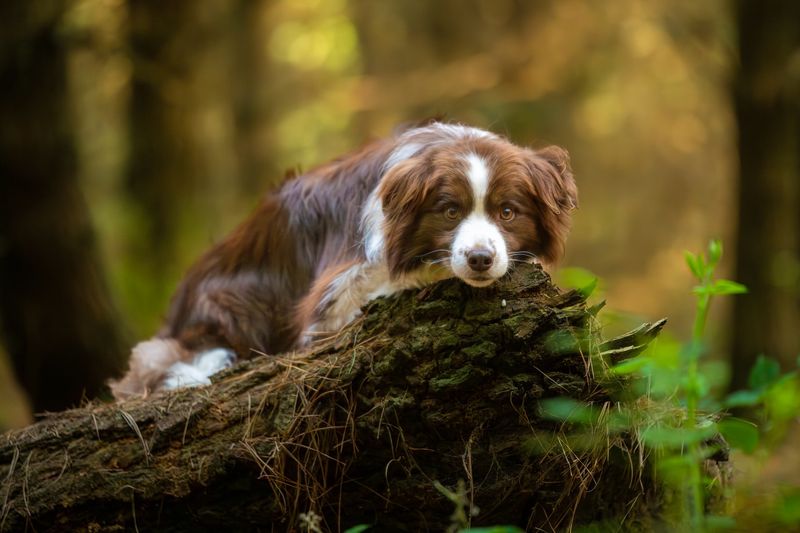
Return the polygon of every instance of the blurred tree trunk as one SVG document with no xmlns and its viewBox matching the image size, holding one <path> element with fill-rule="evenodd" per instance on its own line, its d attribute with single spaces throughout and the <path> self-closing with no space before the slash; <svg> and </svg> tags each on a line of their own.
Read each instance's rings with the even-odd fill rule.
<svg viewBox="0 0 800 533">
<path fill-rule="evenodd" d="M 287 98 L 279 92 L 286 87 L 275 80 L 269 49 L 266 45 L 272 30 L 270 17 L 266 13 L 274 3 L 270 0 L 237 0 L 234 12 L 234 45 L 232 63 L 234 69 L 232 73 L 235 78 L 233 96 L 235 127 L 235 148 L 240 174 L 240 187 L 246 202 L 250 206 L 269 183 L 276 183 L 287 169 L 276 166 L 274 140 L 272 133 L 276 118 L 274 103 Z"/>
<path fill-rule="evenodd" d="M 153 314 L 153 309 L 163 309 L 187 263 L 225 230 L 220 223 L 224 206 L 230 204 L 230 196 L 237 194 L 238 174 L 232 153 L 233 129 L 230 65 L 234 32 L 232 3 L 219 0 L 198 3 L 188 0 L 165 2 L 154 0 L 130 0 L 128 37 L 133 67 L 129 113 L 129 159 L 126 182 L 136 217 L 132 231 L 129 254 L 132 276 L 142 276 L 137 285 L 141 290 L 129 296 L 140 300 L 134 305 L 147 315 Z"/>
<path fill-rule="evenodd" d="M 746 386 L 748 373 L 759 352 L 779 359 L 787 366 L 792 364 L 800 351 L 800 175 L 800 2 L 773 2 L 769 8 L 756 1 L 739 1 L 738 6 L 740 64 L 735 87 L 736 110 L 739 127 L 740 176 L 737 280 L 749 286 L 749 294 L 736 298 L 732 347 L 733 365 L 732 388 Z"/>
<path fill-rule="evenodd" d="M 0 83 L 4 94 L 0 102 L 0 287 L 0 313 L 6 345 L 18 379 L 36 411 L 64 409 L 101 393 L 105 381 L 123 367 L 126 350 L 95 248 L 94 235 L 77 178 L 75 138 L 69 114 L 66 63 L 67 48 L 60 27 L 66 3 L 4 2 L 0 10 Z"/>
<path fill-rule="evenodd" d="M 152 289 L 141 296 L 148 301 L 163 299 L 169 291 L 167 278 L 168 267 L 176 261 L 180 221 L 190 210 L 199 181 L 198 169 L 192 166 L 197 158 L 191 115 L 196 111 L 188 102 L 188 85 L 191 80 L 190 66 L 194 60 L 187 42 L 191 27 L 192 2 L 187 0 L 164 3 L 156 1 L 130 0 L 129 5 L 129 43 L 132 57 L 133 71 L 129 109 L 129 155 L 127 186 L 136 214 L 131 260 L 146 281 L 143 285 Z"/>
</svg>

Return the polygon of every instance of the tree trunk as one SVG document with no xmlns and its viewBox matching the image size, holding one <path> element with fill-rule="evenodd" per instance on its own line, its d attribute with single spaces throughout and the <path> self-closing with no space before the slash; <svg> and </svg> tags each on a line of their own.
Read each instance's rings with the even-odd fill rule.
<svg viewBox="0 0 800 533">
<path fill-rule="evenodd" d="M 275 127 L 277 120 L 276 103 L 288 100 L 288 96 L 280 93 L 280 84 L 275 82 L 278 73 L 274 71 L 273 60 L 265 43 L 269 42 L 274 18 L 265 13 L 275 5 L 271 0 L 238 0 L 233 11 L 235 32 L 232 59 L 232 75 L 236 81 L 233 92 L 233 108 L 235 144 L 235 152 L 239 168 L 239 193 L 246 199 L 259 198 L 263 191 L 265 183 L 275 183 L 288 170 L 276 164 Z"/>
<path fill-rule="evenodd" d="M 69 111 L 64 37 L 61 25 L 66 3 L 60 2 L 3 3 L 0 12 L 0 84 L 4 92 L 0 102 L 0 275 L 0 316 L 4 340 L 18 379 L 36 411 L 64 409 L 78 404 L 84 397 L 94 398 L 104 387 L 106 380 L 123 369 L 127 351 L 95 248 L 94 234 L 77 177 L 75 140 Z"/>
<path fill-rule="evenodd" d="M 736 279 L 749 287 L 749 293 L 736 298 L 732 342 L 732 389 L 746 388 L 749 371 L 759 353 L 779 358 L 787 369 L 793 367 L 800 348 L 800 337 L 797 327 L 800 322 L 800 179 L 800 80 L 798 76 L 798 54 L 800 50 L 800 2 L 779 2 L 767 9 L 759 2 L 740 0 L 738 4 L 738 22 L 741 60 L 735 86 L 735 99 L 739 133 L 740 176 Z"/>
<path fill-rule="evenodd" d="M 126 181 L 134 219 L 128 239 L 126 262 L 130 270 L 126 274 L 133 279 L 126 294 L 138 323 L 147 323 L 147 317 L 156 316 L 152 309 L 163 309 L 191 259 L 195 257 L 223 234 L 225 208 L 237 194 L 238 170 L 232 156 L 234 138 L 230 122 L 231 80 L 232 37 L 235 33 L 232 3 L 221 0 L 198 2 L 187 0 L 164 2 L 157 0 L 131 0 L 128 4 L 128 40 L 133 69 L 128 117 L 130 150 Z"/>
<path fill-rule="evenodd" d="M 563 425 L 541 419 L 537 406 L 541 398 L 568 395 L 602 405 L 612 403 L 607 388 L 598 381 L 604 358 L 633 356 L 658 333 L 664 321 L 600 345 L 592 316 L 578 292 L 560 293 L 537 266 L 523 266 L 492 289 L 475 290 L 454 279 L 370 304 L 361 318 L 337 336 L 300 353 L 254 359 L 218 375 L 208 388 L 187 389 L 115 405 L 94 405 L 52 416 L 29 428 L 9 433 L 0 447 L 1 530 L 74 531 L 297 530 L 318 519 L 322 530 L 340 530 L 359 524 L 378 524 L 376 531 L 442 531 L 451 524 L 509 524 L 553 530 L 597 520 L 616 520 L 634 528 L 649 526 L 661 494 L 631 436 L 603 437 L 580 448 L 570 448 Z"/>
</svg>

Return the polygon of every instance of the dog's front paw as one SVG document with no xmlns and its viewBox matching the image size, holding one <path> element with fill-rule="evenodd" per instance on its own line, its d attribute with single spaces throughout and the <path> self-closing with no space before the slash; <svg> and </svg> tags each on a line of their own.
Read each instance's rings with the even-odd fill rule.
<svg viewBox="0 0 800 533">
<path fill-rule="evenodd" d="M 179 362 L 174 364 L 168 369 L 166 378 L 163 383 L 163 389 L 173 389 L 183 387 L 192 387 L 211 384 L 210 377 L 220 371 L 230 367 L 236 362 L 236 354 L 230 350 L 218 348 L 198 353 L 191 363 Z"/>
</svg>

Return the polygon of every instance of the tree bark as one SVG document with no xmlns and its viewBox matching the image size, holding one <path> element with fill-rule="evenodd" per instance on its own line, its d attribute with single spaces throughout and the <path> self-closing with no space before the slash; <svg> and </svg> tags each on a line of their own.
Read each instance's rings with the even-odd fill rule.
<svg viewBox="0 0 800 533">
<path fill-rule="evenodd" d="M 539 267 L 522 266 L 492 289 L 475 290 L 454 279 L 371 303 L 362 317 L 338 335 L 299 353 L 255 358 L 218 375 L 208 388 L 181 390 L 115 405 L 97 405 L 53 415 L 28 428 L 8 433 L 0 444 L 0 530 L 79 531 L 294 530 L 318 519 L 322 530 L 342 530 L 357 524 L 378 525 L 376 531 L 442 531 L 453 523 L 511 524 L 529 528 L 557 529 L 598 520 L 616 520 L 634 528 L 647 526 L 659 504 L 660 488 L 639 456 L 632 437 L 602 438 L 582 447 L 571 447 L 563 425 L 542 419 L 536 406 L 541 398 L 566 395 L 614 408 L 609 389 L 599 379 L 604 361 L 635 355 L 660 331 L 663 321 L 601 344 L 592 311 L 578 292 L 559 293 Z"/>
<path fill-rule="evenodd" d="M 75 138 L 69 111 L 63 19 L 67 5 L 63 2 L 3 3 L 0 9 L 0 85 L 4 90 L 0 103 L 0 275 L 0 323 L 3 328 L 3 338 L 20 384 L 26 391 L 35 411 L 64 409 L 78 404 L 85 397 L 93 398 L 104 389 L 106 380 L 123 369 L 127 348 L 96 251 L 94 233 L 77 176 Z"/>
</svg>

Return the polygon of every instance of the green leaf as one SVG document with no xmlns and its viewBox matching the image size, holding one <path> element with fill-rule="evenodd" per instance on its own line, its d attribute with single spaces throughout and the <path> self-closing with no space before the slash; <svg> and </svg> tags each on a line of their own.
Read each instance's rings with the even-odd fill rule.
<svg viewBox="0 0 800 533">
<path fill-rule="evenodd" d="M 720 279 L 715 281 L 711 289 L 711 293 L 717 295 L 743 294 L 749 292 L 745 285 L 730 280 Z"/>
<path fill-rule="evenodd" d="M 758 428 L 753 424 L 747 421 L 737 418 L 728 418 L 717 423 L 719 431 L 730 445 L 734 448 L 738 448 L 747 453 L 753 453 L 757 447 L 759 442 L 759 435 Z"/>
<path fill-rule="evenodd" d="M 795 373 L 790 373 L 780 377 L 773 383 L 769 385 L 764 395 L 764 404 L 769 414 L 770 421 L 774 423 L 782 423 L 794 419 L 800 411 L 800 380 Z"/>
<path fill-rule="evenodd" d="M 697 279 L 701 280 L 704 276 L 704 268 L 703 263 L 701 257 L 686 250 L 685 255 L 685 260 L 691 272 Z"/>
<path fill-rule="evenodd" d="M 710 439 L 717 431 L 713 424 L 705 427 L 689 429 L 669 426 L 653 426 L 643 429 L 640 433 L 642 440 L 648 445 L 655 447 L 662 446 L 668 448 L 681 448 L 690 443 L 698 443 Z"/>
<path fill-rule="evenodd" d="M 708 247 L 709 259 L 709 264 L 713 266 L 717 264 L 721 260 L 723 250 L 722 243 L 719 239 L 712 239 L 709 243 Z"/>
<path fill-rule="evenodd" d="M 708 394 L 710 388 L 707 379 L 703 374 L 690 375 L 686 374 L 680 380 L 680 382 L 687 394 L 694 394 L 698 397 L 703 397 Z"/>
<path fill-rule="evenodd" d="M 347 529 L 344 533 L 361 533 L 373 526 L 366 524 L 360 524 L 354 526 Z"/>
<path fill-rule="evenodd" d="M 670 454 L 665 457 L 657 460 L 656 466 L 659 472 L 664 475 L 666 480 L 671 483 L 680 483 L 687 478 L 692 465 L 696 460 L 688 455 Z"/>
<path fill-rule="evenodd" d="M 780 366 L 777 361 L 760 354 L 750 372 L 748 380 L 748 384 L 751 389 L 763 389 L 767 387 L 778 379 L 780 375 Z"/>
<path fill-rule="evenodd" d="M 576 267 L 567 267 L 558 272 L 559 282 L 559 286 L 576 290 L 584 296 L 588 298 L 597 288 L 599 283 L 599 278 L 594 274 L 588 270 Z"/>
<path fill-rule="evenodd" d="M 745 406 L 753 406 L 759 404 L 762 399 L 762 391 L 744 390 L 740 390 L 732 393 L 723 401 L 726 408 Z"/>
<path fill-rule="evenodd" d="M 653 341 L 649 346 L 646 352 L 647 356 L 651 359 L 655 367 L 668 371 L 673 374 L 677 372 L 682 362 L 682 355 L 684 348 L 680 342 L 667 334 L 662 334 Z"/>
<path fill-rule="evenodd" d="M 545 399 L 539 402 L 540 411 L 543 418 L 574 423 L 588 424 L 596 421 L 599 415 L 593 407 L 577 401 L 571 398 L 560 397 Z"/>
<path fill-rule="evenodd" d="M 712 293 L 712 287 L 708 285 L 697 285 L 692 288 L 692 292 L 697 295 L 710 294 Z"/>
<path fill-rule="evenodd" d="M 584 298 L 588 298 L 594 292 L 598 285 L 598 280 L 599 279 L 595 278 L 586 285 L 582 287 L 577 288 L 577 290 Z"/>
<path fill-rule="evenodd" d="M 631 374 L 639 372 L 651 362 L 649 358 L 643 356 L 639 356 L 624 360 L 610 368 L 613 373 L 622 375 L 627 374 Z"/>
</svg>

